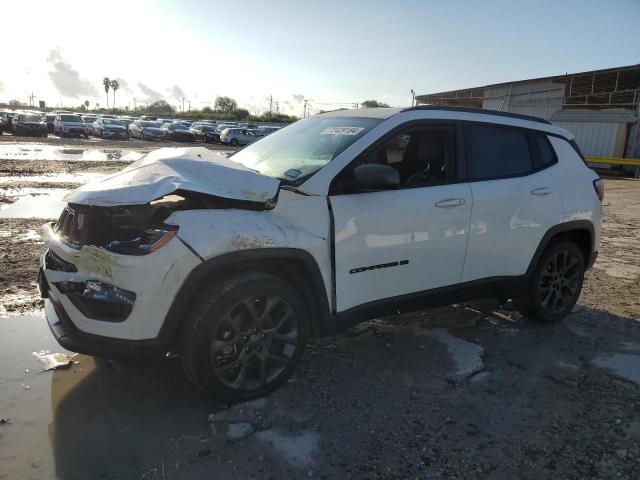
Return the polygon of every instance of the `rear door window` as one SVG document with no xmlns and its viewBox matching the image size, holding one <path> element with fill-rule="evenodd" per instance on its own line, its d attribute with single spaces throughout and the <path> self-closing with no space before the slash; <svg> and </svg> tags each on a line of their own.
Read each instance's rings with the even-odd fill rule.
<svg viewBox="0 0 640 480">
<path fill-rule="evenodd" d="M 470 180 L 481 180 L 502 178 L 523 175 L 533 170 L 533 160 L 526 131 L 522 129 L 480 124 L 466 125 L 465 132 L 467 149 L 468 167 Z"/>
</svg>

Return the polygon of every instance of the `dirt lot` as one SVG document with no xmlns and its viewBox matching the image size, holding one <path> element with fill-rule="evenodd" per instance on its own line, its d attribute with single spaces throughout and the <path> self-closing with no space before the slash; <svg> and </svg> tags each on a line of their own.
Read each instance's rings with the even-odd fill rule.
<svg viewBox="0 0 640 480">
<path fill-rule="evenodd" d="M 599 259 L 588 275 L 578 307 L 562 324 L 539 326 L 488 301 L 369 322 L 341 335 L 313 341 L 292 380 L 268 398 L 228 409 L 203 396 L 184 380 L 176 357 L 155 365 L 111 363 L 79 355 L 68 369 L 41 372 L 32 353 L 42 350 L 61 352 L 47 330 L 34 284 L 38 257 L 44 248 L 34 231 L 46 218 L 0 218 L 0 294 L 4 311 L 0 314 L 0 417 L 9 419 L 0 423 L 0 479 L 47 478 L 76 479 L 304 478 L 405 479 L 638 479 L 640 473 L 640 180 L 606 180 L 605 223 Z M 16 177 L 24 190 L 47 182 L 47 188 L 72 188 L 89 174 L 113 171 L 123 165 L 115 162 L 0 161 L 0 189 L 16 188 L 7 177 Z"/>
</svg>

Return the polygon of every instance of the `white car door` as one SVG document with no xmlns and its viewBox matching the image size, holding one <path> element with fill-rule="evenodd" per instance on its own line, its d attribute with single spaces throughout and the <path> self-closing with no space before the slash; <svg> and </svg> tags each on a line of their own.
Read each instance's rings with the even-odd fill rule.
<svg viewBox="0 0 640 480">
<path fill-rule="evenodd" d="M 394 135 L 381 146 L 362 155 L 336 178 L 345 190 L 333 189 L 330 198 L 335 230 L 335 261 L 336 311 L 340 312 L 371 302 L 424 293 L 429 290 L 450 286 L 455 290 L 461 276 L 466 247 L 472 202 L 469 184 L 456 182 L 454 169 L 456 148 L 455 129 L 451 126 L 431 127 L 418 126 Z M 395 190 L 377 191 L 354 191 L 344 187 L 357 164 L 380 163 L 392 166 L 400 172 L 401 187 Z"/>
<path fill-rule="evenodd" d="M 562 213 L 561 199 L 553 177 L 557 161 L 545 134 L 518 128 L 484 124 L 468 124 L 465 129 L 467 168 L 473 201 L 468 246 L 461 282 L 467 282 L 494 277 L 520 276 L 525 273 L 545 233 L 553 226 L 561 223 Z"/>
</svg>

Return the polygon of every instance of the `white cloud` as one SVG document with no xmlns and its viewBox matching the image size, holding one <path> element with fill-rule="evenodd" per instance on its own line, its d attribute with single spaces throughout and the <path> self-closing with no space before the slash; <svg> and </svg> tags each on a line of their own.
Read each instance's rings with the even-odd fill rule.
<svg viewBox="0 0 640 480">
<path fill-rule="evenodd" d="M 81 78 L 79 72 L 76 70 L 63 58 L 59 46 L 50 51 L 47 61 L 51 69 L 48 74 L 51 81 L 59 93 L 69 98 L 90 97 L 94 98 L 98 96 L 98 91 L 92 82 L 86 79 Z"/>
<path fill-rule="evenodd" d="M 163 98 L 163 95 L 159 92 L 142 83 L 143 82 L 138 82 L 138 86 L 142 93 L 148 97 L 150 101 L 155 101 L 159 100 Z"/>
<path fill-rule="evenodd" d="M 184 92 L 178 85 L 175 85 L 169 89 L 168 90 L 169 93 L 171 98 L 178 99 L 186 98 L 187 96 Z"/>
</svg>

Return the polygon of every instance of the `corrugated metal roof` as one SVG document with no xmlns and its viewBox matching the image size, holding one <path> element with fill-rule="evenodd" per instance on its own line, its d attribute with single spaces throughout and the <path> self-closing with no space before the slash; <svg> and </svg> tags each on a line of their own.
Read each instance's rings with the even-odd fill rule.
<svg viewBox="0 0 640 480">
<path fill-rule="evenodd" d="M 577 76 L 608 73 L 619 71 L 631 70 L 640 68 L 640 64 L 630 65 L 610 68 L 563 74 L 551 76 L 541 77 L 496 83 L 486 85 L 447 91 L 428 94 L 417 95 L 416 98 L 420 100 L 432 96 L 444 95 L 471 90 L 480 90 L 505 85 L 516 85 L 524 83 L 535 82 L 547 80 L 563 80 L 573 76 Z"/>
</svg>

